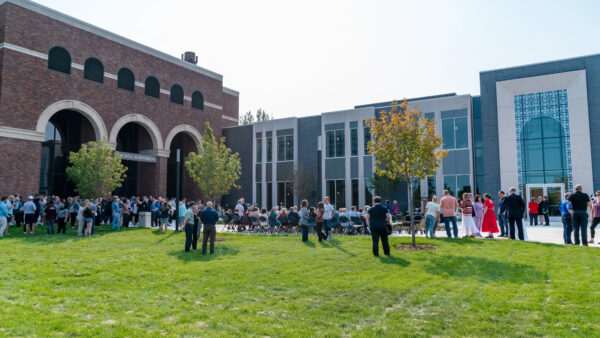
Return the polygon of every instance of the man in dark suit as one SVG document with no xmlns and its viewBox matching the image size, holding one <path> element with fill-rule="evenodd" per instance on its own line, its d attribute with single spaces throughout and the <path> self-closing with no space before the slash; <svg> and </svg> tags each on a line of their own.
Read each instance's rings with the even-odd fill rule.
<svg viewBox="0 0 600 338">
<path fill-rule="evenodd" d="M 509 189 L 509 196 L 505 198 L 502 204 L 505 206 L 506 212 L 508 216 L 510 232 L 510 238 L 515 240 L 515 224 L 516 222 L 519 238 L 520 240 L 524 240 L 523 225 L 522 219 L 525 212 L 525 203 L 521 196 L 517 194 L 517 190 L 514 186 Z"/>
</svg>

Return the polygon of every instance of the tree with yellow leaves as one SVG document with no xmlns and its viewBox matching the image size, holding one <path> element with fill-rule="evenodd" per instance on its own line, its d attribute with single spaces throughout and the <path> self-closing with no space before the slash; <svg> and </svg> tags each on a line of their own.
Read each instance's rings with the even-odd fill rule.
<svg viewBox="0 0 600 338">
<path fill-rule="evenodd" d="M 381 112 L 371 120 L 366 121 L 371 133 L 371 140 L 368 144 L 369 153 L 375 156 L 376 162 L 375 170 L 377 175 L 385 176 L 392 180 L 397 179 L 406 182 L 408 194 L 409 212 L 411 223 L 412 245 L 416 246 L 413 211 L 412 183 L 417 182 L 421 179 L 434 175 L 441 161 L 446 156 L 447 151 L 441 150 L 442 138 L 435 133 L 435 121 L 424 117 L 419 107 L 409 108 L 408 103 L 405 99 L 401 104 L 394 102 L 390 110 Z"/>
</svg>

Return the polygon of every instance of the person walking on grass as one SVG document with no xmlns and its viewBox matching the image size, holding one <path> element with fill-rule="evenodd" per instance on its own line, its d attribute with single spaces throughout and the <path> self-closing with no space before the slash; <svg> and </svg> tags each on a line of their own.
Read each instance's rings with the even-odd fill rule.
<svg viewBox="0 0 600 338">
<path fill-rule="evenodd" d="M 167 202 L 163 202 L 162 206 L 160 210 L 160 222 L 159 231 L 166 232 L 171 214 L 171 209 Z"/>
<path fill-rule="evenodd" d="M 388 239 L 388 233 L 386 227 L 386 222 L 391 223 L 391 215 L 389 211 L 385 206 L 381 204 L 381 197 L 379 196 L 374 197 L 375 206 L 371 207 L 365 216 L 366 224 L 370 229 L 372 237 L 372 252 L 375 257 L 379 257 L 379 240 L 381 239 L 383 249 L 385 256 L 390 256 L 390 249 Z"/>
<path fill-rule="evenodd" d="M 24 203 L 23 208 L 25 219 L 25 235 L 29 234 L 34 235 L 35 233 L 35 229 L 37 221 L 36 212 L 36 206 L 33 200 L 33 196 L 28 196 L 28 201 Z"/>
<path fill-rule="evenodd" d="M 323 232 L 324 220 L 323 216 L 325 212 L 324 202 L 319 202 L 316 209 L 315 210 L 315 219 L 316 225 L 315 229 L 317 233 L 318 237 L 318 241 L 320 242 L 324 239 L 326 239 L 326 235 Z"/>
<path fill-rule="evenodd" d="M 187 208 L 185 217 L 184 217 L 183 227 L 184 227 L 185 233 L 186 234 L 186 239 L 185 239 L 185 251 L 188 252 L 190 251 L 190 247 L 192 246 L 193 242 L 195 242 L 196 245 L 193 246 L 194 250 L 196 249 L 196 245 L 197 245 L 197 236 L 194 236 L 194 222 L 195 222 L 195 217 L 198 214 L 198 207 L 196 205 L 191 206 L 190 208 Z M 194 241 L 194 237 L 196 237 L 196 240 Z"/>
<path fill-rule="evenodd" d="M 326 196 L 324 200 L 324 211 L 323 218 L 326 235 L 326 240 L 329 241 L 331 240 L 331 228 L 330 228 L 334 218 L 335 213 L 335 209 L 334 207 L 330 202 L 330 197 Z"/>
<path fill-rule="evenodd" d="M 65 203 L 60 203 L 57 208 L 57 223 L 58 225 L 57 234 L 65 234 L 66 232 L 66 224 L 68 216 L 68 209 Z"/>
<path fill-rule="evenodd" d="M 432 196 L 431 201 L 427 203 L 425 208 L 426 220 L 426 229 L 425 231 L 426 237 L 435 238 L 435 229 L 438 222 L 439 224 L 440 212 L 440 207 L 437 203 L 437 196 Z"/>
<path fill-rule="evenodd" d="M 83 222 L 84 226 L 84 235 L 87 237 L 91 236 L 92 234 L 93 215 L 93 211 L 91 207 L 91 202 L 90 202 L 86 200 L 81 206 L 83 210 L 82 212 L 82 216 L 79 221 L 80 223 Z"/>
<path fill-rule="evenodd" d="M 112 220 L 111 229 L 114 230 L 120 230 L 121 205 L 120 201 L 118 196 L 113 196 L 113 201 L 111 206 L 112 214 Z"/>
<path fill-rule="evenodd" d="M 444 190 L 444 195 L 440 201 L 440 207 L 442 211 L 447 237 L 451 239 L 452 233 L 456 239 L 458 236 L 458 231 L 456 214 L 456 210 L 458 207 L 458 203 L 455 197 L 451 196 L 449 190 Z M 453 228 L 451 233 L 450 226 L 451 221 Z"/>
<path fill-rule="evenodd" d="M 575 187 L 575 191 L 568 199 L 572 206 L 572 210 L 571 211 L 574 234 L 575 245 L 581 244 L 588 247 L 587 234 L 588 215 L 587 211 L 592 209 L 591 201 L 588 195 L 582 192 L 582 185 L 578 183 Z"/>
<path fill-rule="evenodd" d="M 8 217 L 9 213 L 8 214 L 8 209 L 5 203 L 7 199 L 4 195 L 1 199 L 0 208 L 0 237 L 4 236 L 5 229 L 8 227 L 7 222 Z"/>
<path fill-rule="evenodd" d="M 57 209 L 55 203 L 54 205 L 54 200 L 50 199 L 49 200 L 44 211 L 47 235 L 53 235 L 55 232 L 55 225 L 57 213 Z"/>
<path fill-rule="evenodd" d="M 538 213 L 539 205 L 535 200 L 535 198 L 531 198 L 531 200 L 528 205 L 530 222 L 530 226 L 537 226 L 538 224 Z"/>
<path fill-rule="evenodd" d="M 594 243 L 595 234 L 595 230 L 597 226 L 600 222 L 600 191 L 595 192 L 595 198 L 592 205 L 592 224 L 590 228 L 591 236 L 591 238 L 588 243 Z"/>
<path fill-rule="evenodd" d="M 482 225 L 482 232 L 486 232 L 490 234 L 486 238 L 494 239 L 493 233 L 500 233 L 496 220 L 496 216 L 494 210 L 494 203 L 491 198 L 491 195 L 485 192 L 484 197 L 484 217 Z"/>
<path fill-rule="evenodd" d="M 216 224 L 219 219 L 219 215 L 213 208 L 213 202 L 209 201 L 206 204 L 206 209 L 202 212 L 200 216 L 203 227 L 202 253 L 204 256 L 207 252 L 207 244 L 210 239 L 210 254 L 214 254 L 214 245 L 216 237 Z"/>
</svg>

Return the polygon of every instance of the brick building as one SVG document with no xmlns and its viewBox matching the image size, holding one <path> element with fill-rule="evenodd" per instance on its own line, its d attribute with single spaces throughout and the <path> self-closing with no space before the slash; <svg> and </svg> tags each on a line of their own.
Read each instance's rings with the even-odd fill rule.
<svg viewBox="0 0 600 338">
<path fill-rule="evenodd" d="M 77 150 L 83 142 L 104 139 L 123 154 L 124 162 L 128 169 L 128 177 L 120 193 L 124 195 L 174 196 L 176 182 L 175 149 L 181 149 L 184 155 L 194 150 L 201 137 L 205 122 L 209 122 L 218 138 L 222 128 L 238 124 L 238 92 L 224 87 L 222 75 L 197 66 L 193 52 L 179 59 L 35 3 L 24 0 L 0 1 L 0 172 L 0 194 L 30 194 L 39 192 L 62 195 L 73 194 L 73 185 L 66 179 L 65 170 L 69 151 Z M 182 196 L 195 197 L 200 193 L 182 169 Z"/>
</svg>

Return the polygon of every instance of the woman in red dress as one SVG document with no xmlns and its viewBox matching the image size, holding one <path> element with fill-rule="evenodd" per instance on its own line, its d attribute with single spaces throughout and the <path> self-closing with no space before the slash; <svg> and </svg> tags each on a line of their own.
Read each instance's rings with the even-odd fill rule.
<svg viewBox="0 0 600 338">
<path fill-rule="evenodd" d="M 494 210 L 494 203 L 491 199 L 491 195 L 485 192 L 484 197 L 485 201 L 484 202 L 484 216 L 482 224 L 481 232 L 488 232 L 489 234 L 486 238 L 494 238 L 493 233 L 499 233 L 499 228 L 498 228 Z"/>
</svg>

